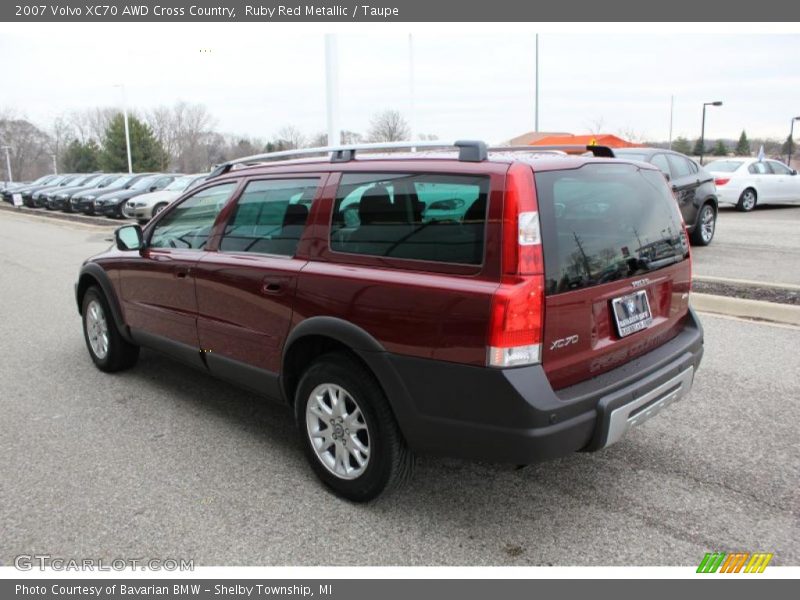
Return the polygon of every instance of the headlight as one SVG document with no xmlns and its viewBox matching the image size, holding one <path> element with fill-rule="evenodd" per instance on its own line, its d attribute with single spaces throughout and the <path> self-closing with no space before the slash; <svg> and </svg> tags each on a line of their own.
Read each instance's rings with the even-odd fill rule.
<svg viewBox="0 0 800 600">
<path fill-rule="evenodd" d="M 90 195 L 82 198 L 82 200 L 91 201 L 95 200 L 96 196 Z"/>
</svg>

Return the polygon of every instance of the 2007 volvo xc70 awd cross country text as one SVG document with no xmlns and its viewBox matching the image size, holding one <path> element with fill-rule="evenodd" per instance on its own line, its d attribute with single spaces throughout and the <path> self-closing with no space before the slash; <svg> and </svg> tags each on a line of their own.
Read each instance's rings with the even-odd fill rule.
<svg viewBox="0 0 800 600">
<path fill-rule="evenodd" d="M 643 163 L 538 149 L 489 149 L 480 141 L 446 145 L 440 142 L 388 145 L 346 147 L 276 153 L 228 162 L 154 218 L 143 230 L 135 225 L 118 228 L 114 247 L 84 263 L 75 289 L 88 350 L 98 369 L 113 372 L 134 366 L 141 346 L 153 349 L 293 407 L 307 460 L 320 479 L 340 496 L 363 502 L 410 478 L 416 453 L 524 464 L 612 445 L 629 429 L 689 392 L 703 353 L 703 331 L 689 304 L 691 265 L 688 240 L 679 210 L 660 171 Z M 395 152 L 414 145 L 417 152 Z"/>
</svg>

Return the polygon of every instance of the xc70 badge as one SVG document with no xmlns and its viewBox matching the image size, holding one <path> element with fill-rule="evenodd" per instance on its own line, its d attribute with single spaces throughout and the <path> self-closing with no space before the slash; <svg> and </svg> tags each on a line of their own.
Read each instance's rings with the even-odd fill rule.
<svg viewBox="0 0 800 600">
<path fill-rule="evenodd" d="M 576 344 L 578 342 L 579 336 L 576 334 L 567 337 L 554 340 L 551 344 L 550 350 L 560 349 L 572 344 Z"/>
</svg>

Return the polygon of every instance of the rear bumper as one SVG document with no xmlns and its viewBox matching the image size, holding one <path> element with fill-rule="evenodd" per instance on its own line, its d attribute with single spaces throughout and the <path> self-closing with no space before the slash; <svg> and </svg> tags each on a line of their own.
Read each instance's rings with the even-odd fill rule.
<svg viewBox="0 0 800 600">
<path fill-rule="evenodd" d="M 470 459 L 525 464 L 567 455 L 579 450 L 596 451 L 617 442 L 630 427 L 637 425 L 687 394 L 703 355 L 703 331 L 695 313 L 690 310 L 682 331 L 673 339 L 652 351 L 618 368 L 573 386 L 553 391 L 541 365 L 503 370 L 452 364 L 438 361 L 389 355 L 388 361 L 397 375 L 394 385 L 379 372 L 408 443 L 416 452 Z"/>
</svg>

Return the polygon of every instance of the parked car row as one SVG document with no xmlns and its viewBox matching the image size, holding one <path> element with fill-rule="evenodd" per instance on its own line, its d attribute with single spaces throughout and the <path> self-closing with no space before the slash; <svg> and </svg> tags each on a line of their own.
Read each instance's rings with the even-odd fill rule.
<svg viewBox="0 0 800 600">
<path fill-rule="evenodd" d="M 208 174 L 196 174 L 192 175 L 155 173 L 125 174 L 92 173 L 88 174 L 72 174 L 48 175 L 26 184 L 8 184 L 2 190 L 3 201 L 13 202 L 13 194 L 20 194 L 24 205 L 28 207 L 91 215 L 102 215 L 112 218 L 131 217 L 142 223 L 146 222 L 182 193 L 205 179 Z"/>
</svg>

